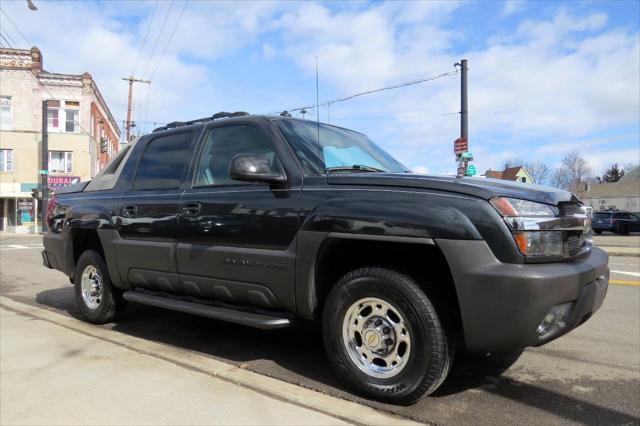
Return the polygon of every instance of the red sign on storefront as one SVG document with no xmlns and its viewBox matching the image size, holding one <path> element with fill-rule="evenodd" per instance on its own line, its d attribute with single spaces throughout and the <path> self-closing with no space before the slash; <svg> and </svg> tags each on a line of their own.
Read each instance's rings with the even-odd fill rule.
<svg viewBox="0 0 640 426">
<path fill-rule="evenodd" d="M 75 184 L 80 182 L 80 176 L 64 176 L 48 175 L 48 186 L 49 190 L 53 190 L 61 188 L 70 185 Z"/>
</svg>

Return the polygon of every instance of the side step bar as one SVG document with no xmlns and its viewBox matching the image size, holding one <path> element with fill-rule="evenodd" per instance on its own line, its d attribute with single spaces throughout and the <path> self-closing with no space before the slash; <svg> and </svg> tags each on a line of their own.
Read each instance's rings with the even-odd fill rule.
<svg viewBox="0 0 640 426">
<path fill-rule="evenodd" d="M 135 291 L 127 291 L 123 293 L 124 300 L 182 312 L 230 322 L 262 329 L 271 329 L 284 328 L 291 325 L 291 319 L 285 317 L 281 317 L 264 314 L 249 312 L 245 312 L 232 309 L 173 299 Z"/>
</svg>

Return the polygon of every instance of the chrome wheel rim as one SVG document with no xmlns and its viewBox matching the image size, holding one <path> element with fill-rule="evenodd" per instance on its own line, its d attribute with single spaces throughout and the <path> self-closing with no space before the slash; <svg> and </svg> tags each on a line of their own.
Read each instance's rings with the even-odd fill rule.
<svg viewBox="0 0 640 426">
<path fill-rule="evenodd" d="M 408 362 L 411 350 L 411 338 L 406 321 L 400 311 L 394 306 L 383 299 L 370 297 L 361 299 L 352 304 L 347 310 L 343 320 L 343 342 L 350 358 L 359 369 L 370 376 L 378 378 L 387 378 L 394 377 L 402 371 Z"/>
<path fill-rule="evenodd" d="M 96 309 L 100 306 L 102 299 L 103 287 L 103 283 L 101 275 L 95 266 L 91 265 L 87 265 L 84 270 L 81 277 L 81 292 L 84 303 L 87 307 L 93 310 Z"/>
</svg>

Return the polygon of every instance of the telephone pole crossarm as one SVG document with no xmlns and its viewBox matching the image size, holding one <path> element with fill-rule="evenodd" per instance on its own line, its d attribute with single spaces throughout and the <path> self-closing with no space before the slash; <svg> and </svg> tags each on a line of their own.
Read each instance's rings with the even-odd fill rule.
<svg viewBox="0 0 640 426">
<path fill-rule="evenodd" d="M 130 138 L 130 132 L 132 125 L 131 117 L 132 115 L 132 97 L 133 83 L 144 83 L 149 84 L 152 82 L 149 80 L 138 79 L 131 76 L 129 77 L 122 77 L 122 80 L 128 81 L 128 95 L 127 116 L 126 125 L 125 123 L 126 136 L 125 143 L 128 143 Z"/>
</svg>

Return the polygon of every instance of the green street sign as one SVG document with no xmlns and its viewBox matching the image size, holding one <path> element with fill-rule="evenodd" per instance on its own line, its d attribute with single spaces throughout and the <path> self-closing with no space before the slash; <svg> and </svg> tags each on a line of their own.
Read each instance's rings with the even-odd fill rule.
<svg viewBox="0 0 640 426">
<path fill-rule="evenodd" d="M 476 169 L 474 165 L 469 165 L 467 169 L 466 174 L 469 176 L 473 176 L 477 174 Z"/>
<path fill-rule="evenodd" d="M 467 161 L 472 161 L 473 159 L 473 153 L 471 152 L 466 152 L 461 154 L 461 159 Z"/>
<path fill-rule="evenodd" d="M 39 170 L 39 174 L 42 175 L 48 175 L 49 171 L 48 173 L 48 170 Z"/>
</svg>

